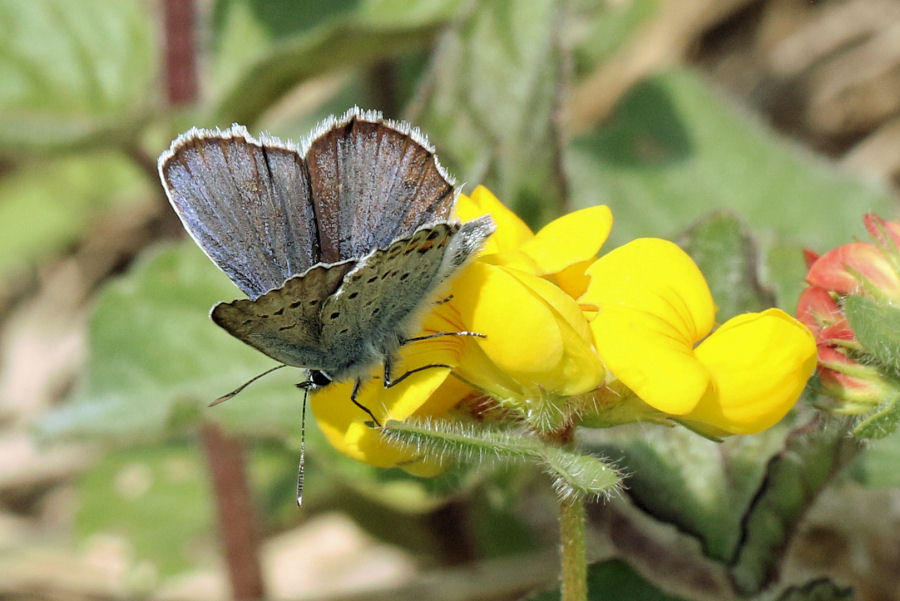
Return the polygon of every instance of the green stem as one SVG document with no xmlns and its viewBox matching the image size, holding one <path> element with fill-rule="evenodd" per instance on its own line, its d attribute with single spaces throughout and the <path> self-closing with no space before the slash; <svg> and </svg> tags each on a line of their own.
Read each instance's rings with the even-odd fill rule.
<svg viewBox="0 0 900 601">
<path fill-rule="evenodd" d="M 571 499 L 562 499 L 558 501 L 560 525 L 561 559 L 561 601 L 587 601 L 587 569 L 585 547 L 585 510 L 583 501 L 579 498 Z"/>
</svg>

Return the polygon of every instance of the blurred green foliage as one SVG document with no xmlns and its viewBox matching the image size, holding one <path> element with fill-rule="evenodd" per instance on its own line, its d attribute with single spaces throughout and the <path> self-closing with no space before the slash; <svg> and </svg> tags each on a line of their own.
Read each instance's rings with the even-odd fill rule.
<svg viewBox="0 0 900 601">
<path fill-rule="evenodd" d="M 186 109 L 168 109 L 162 97 L 161 17 L 139 0 L 102 1 L 33 0 L 0 2 L 0 102 L 0 277 L 9 279 L 38 266 L 87 234 L 92 221 L 130 204 L 166 202 L 150 165 L 172 136 L 192 125 L 226 127 L 235 120 L 286 138 L 302 136 L 318 119 L 354 104 L 385 110 L 389 117 L 408 118 L 429 134 L 441 158 L 467 190 L 484 183 L 535 226 L 567 209 L 606 203 L 617 219 L 608 248 L 639 235 L 675 237 L 701 264 L 719 303 L 719 319 L 774 303 L 790 311 L 803 284 L 802 246 L 823 250 L 851 239 L 866 210 L 894 218 L 896 202 L 888 193 L 786 143 L 691 70 L 673 70 L 648 78 L 625 95 L 610 118 L 568 140 L 557 122 L 567 92 L 613 55 L 658 8 L 651 0 L 612 3 L 498 0 L 492 2 L 368 0 L 306 2 L 231 0 L 213 1 L 208 35 L 201 37 L 202 99 Z M 270 528 L 294 521 L 292 487 L 300 403 L 299 372 L 284 369 L 214 410 L 205 404 L 272 365 L 271 361 L 228 336 L 206 318 L 211 305 L 239 294 L 192 243 L 186 242 L 150 248 L 97 295 L 90 325 L 90 359 L 66 405 L 46 415 L 37 428 L 44 440 L 80 439 L 125 449 L 96 465 L 81 479 L 81 533 L 107 529 L 128 532 L 136 553 L 169 574 L 199 561 L 191 548 L 213 519 L 192 433 L 210 419 L 261 448 L 249 465 Z M 797 438 L 788 431 L 809 417 L 806 407 L 771 432 L 716 444 L 679 429 L 625 428 L 585 441 L 632 473 L 629 494 L 643 510 L 697 538 L 708 555 L 736 573 L 746 595 L 763 588 L 781 549 L 824 481 L 858 453 L 853 475 L 870 486 L 896 486 L 897 435 L 867 450 L 845 448 L 840 437 Z M 479 466 L 429 481 L 350 462 L 336 454 L 312 428 L 307 510 L 342 508 L 377 535 L 434 557 L 438 552 L 427 536 L 427 516 L 454 498 L 468 498 L 473 518 L 467 524 L 482 556 L 534 549 L 542 543 L 515 511 L 534 474 Z M 622 593 L 599 598 L 672 599 L 645 582 L 623 562 L 593 568 L 591 577 Z M 778 524 L 777 532 L 756 542 L 743 529 L 752 518 Z M 819 468 L 766 462 L 785 448 Z M 777 476 L 785 488 L 766 495 L 765 483 Z M 784 598 L 811 599 L 800 588 Z M 803 494 L 784 493 L 794 483 Z"/>
</svg>

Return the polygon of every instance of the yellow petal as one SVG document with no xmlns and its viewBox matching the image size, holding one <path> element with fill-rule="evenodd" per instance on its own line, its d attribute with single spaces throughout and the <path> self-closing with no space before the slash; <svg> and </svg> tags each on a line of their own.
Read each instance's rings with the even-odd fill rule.
<svg viewBox="0 0 900 601">
<path fill-rule="evenodd" d="M 576 302 L 557 287 L 542 278 L 512 269 L 476 262 L 455 281 L 453 305 L 458 308 L 461 318 L 472 330 L 486 336 L 475 341 L 484 354 L 483 358 L 466 350 L 459 369 L 461 377 L 498 397 L 512 398 L 530 395 L 538 389 L 562 396 L 581 393 L 596 387 L 603 379 L 603 365 L 593 348 L 591 332 Z"/>
<path fill-rule="evenodd" d="M 700 271 L 687 254 L 674 244 L 660 239 L 646 238 L 633 241 L 598 259 L 586 272 L 591 280 L 580 302 L 598 307 L 597 316 L 591 323 L 597 349 L 612 373 L 649 405 L 670 414 L 681 415 L 690 412 L 706 391 L 710 378 L 708 371 L 693 355 L 693 346 L 712 329 L 715 309 L 709 289 Z"/>
<path fill-rule="evenodd" d="M 560 288 L 573 298 L 578 298 L 584 294 L 587 288 L 591 278 L 585 273 L 595 259 L 591 259 L 573 264 L 555 274 L 554 280 Z"/>
<path fill-rule="evenodd" d="M 709 424 L 734 434 L 747 434 L 759 432 L 773 425 L 783 418 L 799 397 L 816 364 L 816 349 L 814 337 L 803 324 L 779 309 L 770 309 L 761 313 L 743 314 L 728 321 L 696 349 L 696 356 L 711 372 L 715 385 L 686 419 Z"/>
<path fill-rule="evenodd" d="M 531 380 L 534 375 L 542 373 L 546 365 L 557 365 L 563 353 L 563 342 L 556 326 L 554 313 L 542 299 L 523 286 L 506 269 L 477 261 L 464 270 L 453 282 L 453 305 L 458 308 L 463 321 L 473 331 L 485 335 L 485 339 L 479 339 L 478 344 L 501 369 L 508 372 L 518 379 Z"/>
<path fill-rule="evenodd" d="M 540 297 L 553 312 L 556 318 L 556 322 L 564 347 L 561 359 L 556 366 L 545 366 L 545 376 L 536 382 L 541 387 L 561 396 L 570 396 L 584 393 L 596 388 L 604 381 L 605 369 L 599 355 L 594 348 L 592 331 L 579 305 L 563 290 L 542 278 L 511 269 L 507 272 L 517 279 L 521 285 Z"/>
<path fill-rule="evenodd" d="M 460 193 L 455 210 L 455 216 L 465 223 L 483 215 L 490 215 L 497 227 L 496 231 L 488 239 L 482 251 L 482 255 L 518 249 L 522 244 L 534 237 L 531 230 L 516 214 L 506 207 L 484 186 L 477 186 L 470 197 Z"/>
<path fill-rule="evenodd" d="M 521 251 L 530 256 L 538 266 L 540 275 L 555 274 L 574 264 L 595 258 L 609 234 L 613 220 L 611 210 L 605 206 L 595 206 L 576 211 L 563 216 L 549 223 L 531 239 L 522 244 Z"/>
<path fill-rule="evenodd" d="M 511 268 L 537 275 L 541 275 L 541 270 L 534 260 L 530 256 L 519 250 L 508 250 L 491 254 L 483 254 L 478 258 L 482 262 Z"/>
<path fill-rule="evenodd" d="M 372 419 L 349 399 L 355 382 L 351 381 L 332 383 L 313 395 L 311 405 L 319 426 L 331 444 L 345 455 L 377 467 L 408 467 L 419 458 L 413 453 L 387 443 L 377 430 L 366 424 Z M 391 419 L 404 420 L 412 416 L 438 415 L 453 406 L 447 396 L 434 394 L 447 380 L 451 370 L 444 367 L 431 367 L 412 374 L 388 390 L 383 385 L 382 369 L 379 365 L 365 380 L 356 400 L 374 414 L 382 424 Z M 460 337 L 446 336 L 404 345 L 391 372 L 394 379 L 417 367 L 442 364 L 455 366 L 464 343 Z M 440 317 L 430 317 L 425 322 L 440 323 Z"/>
<path fill-rule="evenodd" d="M 366 424 L 372 419 L 349 399 L 354 383 L 349 381 L 329 385 L 313 395 L 311 405 L 320 428 L 331 444 L 342 453 L 352 458 L 377 467 L 395 467 L 418 459 L 416 452 L 397 447 L 386 442 L 377 429 Z M 356 399 L 384 423 L 388 418 L 402 420 L 411 416 L 446 379 L 450 370 L 443 368 L 433 368 L 414 374 L 393 388 L 385 390 L 377 376 L 368 379 Z"/>
</svg>

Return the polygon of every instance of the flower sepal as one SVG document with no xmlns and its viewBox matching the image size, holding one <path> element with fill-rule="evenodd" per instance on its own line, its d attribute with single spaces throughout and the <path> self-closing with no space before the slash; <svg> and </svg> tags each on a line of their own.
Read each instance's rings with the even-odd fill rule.
<svg viewBox="0 0 900 601">
<path fill-rule="evenodd" d="M 646 403 L 619 380 L 614 380 L 608 384 L 578 399 L 576 419 L 575 423 L 579 426 L 589 428 L 600 429 L 638 422 L 649 423 L 668 426 L 672 425 L 669 414 L 663 412 Z"/>
</svg>

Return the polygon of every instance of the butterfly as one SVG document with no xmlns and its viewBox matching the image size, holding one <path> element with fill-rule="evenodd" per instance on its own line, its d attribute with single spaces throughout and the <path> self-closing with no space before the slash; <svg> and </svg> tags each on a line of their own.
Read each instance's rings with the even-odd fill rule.
<svg viewBox="0 0 900 601">
<path fill-rule="evenodd" d="M 159 158 L 159 173 L 169 201 L 193 240 L 249 298 L 216 304 L 211 311 L 212 320 L 235 337 L 284 365 L 309 369 L 308 388 L 356 378 L 351 400 L 376 419 L 372 412 L 355 401 L 362 376 L 380 361 L 385 367 L 385 386 L 398 382 L 390 377 L 391 359 L 415 328 L 417 319 L 440 284 L 460 269 L 495 229 L 489 216 L 461 224 L 451 218 L 458 191 L 423 134 L 408 124 L 384 119 L 380 113 L 353 108 L 341 117 L 327 117 L 299 146 L 273 137 L 253 138 L 243 126 L 235 125 L 225 131 L 194 128 L 178 137 Z"/>
</svg>

